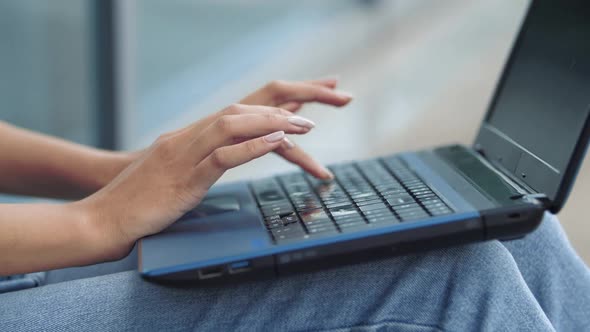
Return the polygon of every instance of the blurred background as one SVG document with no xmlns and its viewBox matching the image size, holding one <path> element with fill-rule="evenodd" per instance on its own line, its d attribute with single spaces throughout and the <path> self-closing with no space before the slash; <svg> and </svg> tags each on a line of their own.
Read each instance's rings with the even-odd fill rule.
<svg viewBox="0 0 590 332">
<path fill-rule="evenodd" d="M 341 77 L 340 88 L 355 95 L 354 103 L 342 110 L 318 106 L 307 107 L 303 113 L 318 123 L 317 129 L 296 141 L 323 163 L 373 156 L 452 142 L 470 144 L 478 128 L 528 2 L 524 0 L 473 1 L 465 0 L 363 0 L 288 1 L 238 0 L 207 1 L 187 0 L 0 0 L 0 79 L 1 120 L 86 144 L 115 149 L 134 149 L 149 145 L 159 134 L 187 124 L 238 100 L 273 79 L 297 80 L 331 76 Z M 590 228 L 585 224 L 584 200 L 590 193 L 590 163 L 586 162 L 569 201 L 560 217 L 574 245 L 586 261 L 590 263 Z M 292 166 L 274 156 L 268 156 L 225 174 L 223 181 L 261 177 L 271 172 L 290 170 Z M 19 200 L 23 198 L 1 196 L 0 201 Z"/>
</svg>

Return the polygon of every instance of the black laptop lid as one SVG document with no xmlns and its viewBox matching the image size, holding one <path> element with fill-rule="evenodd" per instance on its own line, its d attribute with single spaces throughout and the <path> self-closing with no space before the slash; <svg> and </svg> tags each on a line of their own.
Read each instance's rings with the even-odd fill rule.
<svg viewBox="0 0 590 332">
<path fill-rule="evenodd" d="M 590 134 L 590 0 L 534 0 L 531 4 L 501 78 L 477 138 L 475 146 L 489 159 L 502 167 L 521 183 L 526 185 L 534 191 L 546 194 L 552 202 L 551 211 L 557 213 L 564 204 L 584 155 Z"/>
</svg>

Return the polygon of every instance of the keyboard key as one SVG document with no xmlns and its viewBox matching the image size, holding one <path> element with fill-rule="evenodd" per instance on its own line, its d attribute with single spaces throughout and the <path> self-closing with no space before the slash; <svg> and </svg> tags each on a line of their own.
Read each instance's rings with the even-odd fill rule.
<svg viewBox="0 0 590 332">
<path fill-rule="evenodd" d="M 350 205 L 347 206 L 339 207 L 332 209 L 329 210 L 331 215 L 335 218 L 342 216 L 354 214 L 358 214 L 358 212 L 354 206 Z"/>
<path fill-rule="evenodd" d="M 342 215 L 340 215 L 334 216 L 334 221 L 338 222 L 346 220 L 363 220 L 363 218 L 360 213 L 356 212 L 357 213 L 353 213 Z"/>
<path fill-rule="evenodd" d="M 272 215 L 268 216 L 264 216 L 264 219 L 267 221 L 274 220 L 272 219 L 279 220 L 282 218 L 280 215 L 279 215 Z"/>
<path fill-rule="evenodd" d="M 384 216 L 371 216 L 367 217 L 367 221 L 371 224 L 395 224 L 400 222 L 398 218 L 391 214 L 392 215 Z"/>
<path fill-rule="evenodd" d="M 315 220 L 320 220 L 325 219 L 330 220 L 329 216 L 321 209 L 317 209 L 315 210 L 311 210 L 305 211 L 301 213 L 300 214 L 302 221 L 305 223 Z"/>
<path fill-rule="evenodd" d="M 257 193 L 257 197 L 260 205 L 262 206 L 268 204 L 276 203 L 278 201 L 283 201 L 287 202 L 286 198 L 283 194 L 283 193 L 278 190 L 280 189 L 269 189 L 264 191 Z"/>
<path fill-rule="evenodd" d="M 279 227 L 283 227 L 283 224 L 281 220 L 280 219 L 278 220 L 269 221 L 265 223 L 268 229 L 274 229 Z"/>
<path fill-rule="evenodd" d="M 420 195 L 429 194 L 433 194 L 433 193 L 430 189 L 426 188 L 412 189 L 410 187 L 409 191 L 414 195 Z"/>
<path fill-rule="evenodd" d="M 302 212 L 310 210 L 316 210 L 322 208 L 321 203 L 317 202 L 310 202 L 308 203 L 300 203 L 295 206 L 297 210 L 297 211 Z"/>
<path fill-rule="evenodd" d="M 262 208 L 262 212 L 263 216 L 268 217 L 266 216 L 281 215 L 288 215 L 294 212 L 294 211 L 293 207 L 289 204 L 290 205 L 283 205 L 268 207 L 269 208 L 265 207 Z"/>
<path fill-rule="evenodd" d="M 451 209 L 450 209 L 446 207 L 436 207 L 438 208 L 427 209 L 430 214 L 434 216 L 438 216 L 452 213 Z"/>
<path fill-rule="evenodd" d="M 329 203 L 325 203 L 327 208 L 331 211 L 338 208 L 352 207 L 352 202 L 351 204 L 350 200 L 343 200 L 339 202 Z"/>
<path fill-rule="evenodd" d="M 338 194 L 339 195 L 331 195 L 327 197 L 320 197 L 321 201 L 325 204 L 328 205 L 333 203 L 337 203 L 350 200 L 347 195 L 343 194 L 342 195 Z"/>
<path fill-rule="evenodd" d="M 345 191 L 352 197 L 353 196 L 361 194 L 370 193 L 374 193 L 374 192 L 371 187 L 365 186 L 362 187 L 358 186 L 344 186 Z"/>
<path fill-rule="evenodd" d="M 304 224 L 308 231 L 311 229 L 316 228 L 321 228 L 330 226 L 334 226 L 334 222 L 331 220 L 325 219 L 323 220 L 311 221 Z"/>
<path fill-rule="evenodd" d="M 366 210 L 361 210 L 362 213 L 367 216 L 373 214 L 379 214 L 390 213 L 391 211 L 389 207 L 385 206 L 383 207 L 375 207 L 374 209 Z"/>
<path fill-rule="evenodd" d="M 334 222 L 328 217 L 324 218 L 312 219 L 303 220 L 301 222 L 307 226 L 308 225 L 312 225 L 326 223 L 331 224 Z"/>
<path fill-rule="evenodd" d="M 285 182 L 283 180 L 283 184 L 286 191 L 291 194 L 298 192 L 309 192 L 311 191 L 309 186 L 306 181 L 293 183 Z"/>
<path fill-rule="evenodd" d="M 362 213 L 368 218 L 372 217 L 387 216 L 393 215 L 393 212 L 388 209 L 386 210 L 376 210 L 366 211 Z"/>
<path fill-rule="evenodd" d="M 361 225 L 366 225 L 366 223 L 364 220 L 360 219 L 355 219 L 357 220 L 349 220 L 341 222 L 338 222 L 337 224 L 340 229 L 351 227 L 355 227 Z"/>
<path fill-rule="evenodd" d="M 399 213 L 397 213 L 398 218 L 403 221 L 411 220 L 429 217 L 429 214 L 425 211 L 419 210 L 415 210 L 413 211 L 406 211 Z"/>
<path fill-rule="evenodd" d="M 330 193 L 332 194 L 319 195 L 320 199 L 324 202 L 335 200 L 348 199 L 348 198 L 347 194 L 343 191 L 342 192 Z"/>
<path fill-rule="evenodd" d="M 360 206 L 359 209 L 364 212 L 365 211 L 376 210 L 389 209 L 385 204 L 381 202 L 378 202 L 373 204 Z"/>
<path fill-rule="evenodd" d="M 417 200 L 421 201 L 430 198 L 437 198 L 436 194 L 435 194 L 431 192 L 430 193 L 418 194 L 414 194 L 414 196 Z"/>
<path fill-rule="evenodd" d="M 387 188 L 383 190 L 380 190 L 379 193 L 383 196 L 391 196 L 403 194 L 407 194 L 407 192 L 405 189 L 401 188 Z"/>
<path fill-rule="evenodd" d="M 414 202 L 412 203 L 395 206 L 394 209 L 396 211 L 401 211 L 405 209 L 409 209 L 420 208 L 420 206 L 418 203 Z"/>
<path fill-rule="evenodd" d="M 405 194 L 403 195 L 399 195 L 388 197 L 386 197 L 387 202 L 392 206 L 402 205 L 407 204 L 414 202 L 414 199 L 409 195 Z"/>
<path fill-rule="evenodd" d="M 427 218 L 429 217 L 427 213 L 423 211 L 413 210 L 415 211 L 409 211 L 403 212 L 398 214 L 402 221 L 407 221 L 419 219 Z"/>
<path fill-rule="evenodd" d="M 289 195 L 292 200 L 297 200 L 297 199 L 301 200 L 312 196 L 312 193 L 310 188 L 309 190 L 305 191 L 300 191 L 288 192 Z"/>
<path fill-rule="evenodd" d="M 293 183 L 306 182 L 304 177 L 302 173 L 289 173 L 291 174 L 286 174 L 278 177 L 284 183 Z"/>
<path fill-rule="evenodd" d="M 352 199 L 356 200 L 360 199 L 365 198 L 375 197 L 377 195 L 373 192 L 362 192 L 351 196 Z"/>
<path fill-rule="evenodd" d="M 371 205 L 383 202 L 383 199 L 379 197 L 375 197 L 375 198 L 368 200 L 364 200 L 359 202 L 355 201 L 355 204 L 360 207 L 362 206 Z"/>
<path fill-rule="evenodd" d="M 326 225 L 326 226 L 309 229 L 309 233 L 310 235 L 314 235 L 328 232 L 332 232 L 337 233 L 337 230 L 335 226 L 333 225 Z"/>
<path fill-rule="evenodd" d="M 368 201 L 380 200 L 381 202 L 382 198 L 376 193 L 370 193 L 373 195 L 369 196 L 366 196 L 358 198 L 353 198 L 353 201 L 358 203 Z"/>
<path fill-rule="evenodd" d="M 420 212 L 424 212 L 424 210 L 423 208 L 419 206 L 416 206 L 412 208 L 408 208 L 400 209 L 394 208 L 394 211 L 398 214 L 409 213 L 418 211 Z"/>
<path fill-rule="evenodd" d="M 440 199 L 436 198 L 434 199 L 428 199 L 422 200 L 422 202 L 425 207 L 432 206 L 446 206 Z"/>
<path fill-rule="evenodd" d="M 282 218 L 281 219 L 283 225 L 287 225 L 300 222 L 299 221 L 299 218 L 293 213 L 292 215 L 286 216 Z"/>
<path fill-rule="evenodd" d="M 271 232 L 274 238 L 286 239 L 289 238 L 299 238 L 303 237 L 306 233 L 302 226 L 298 224 L 292 224 L 287 226 L 276 228 L 271 229 Z"/>
</svg>

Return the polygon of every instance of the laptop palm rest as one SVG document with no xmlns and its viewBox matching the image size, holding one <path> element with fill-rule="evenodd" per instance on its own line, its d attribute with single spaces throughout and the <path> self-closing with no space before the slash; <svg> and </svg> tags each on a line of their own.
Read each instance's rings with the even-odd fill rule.
<svg viewBox="0 0 590 332">
<path fill-rule="evenodd" d="M 263 250 L 272 246 L 272 242 L 261 222 L 256 204 L 246 183 L 233 183 L 213 187 L 200 205 L 188 213 L 167 229 L 161 233 L 142 239 L 142 270 L 147 271 L 187 264 L 192 264 L 235 256 L 258 250 Z"/>
</svg>

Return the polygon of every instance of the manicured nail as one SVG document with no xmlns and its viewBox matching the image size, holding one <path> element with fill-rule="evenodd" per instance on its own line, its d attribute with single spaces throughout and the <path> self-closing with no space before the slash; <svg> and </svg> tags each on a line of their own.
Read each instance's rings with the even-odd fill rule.
<svg viewBox="0 0 590 332">
<path fill-rule="evenodd" d="M 335 91 L 337 94 L 346 98 L 351 99 L 354 97 L 351 93 L 346 92 L 342 91 Z"/>
<path fill-rule="evenodd" d="M 322 170 L 323 175 L 324 173 L 324 178 L 329 179 L 327 180 L 332 180 L 334 179 L 334 175 L 330 170 L 323 166 L 321 166 Z"/>
<path fill-rule="evenodd" d="M 283 138 L 284 143 L 284 147 L 287 149 L 291 149 L 291 148 L 295 147 L 295 144 L 290 140 L 286 137 Z"/>
<path fill-rule="evenodd" d="M 315 127 L 315 123 L 312 121 L 303 117 L 299 116 L 292 116 L 288 118 L 288 120 L 291 124 L 302 127 L 308 128 L 310 129 Z"/>
<path fill-rule="evenodd" d="M 272 133 L 265 136 L 264 139 L 266 141 L 269 143 L 274 143 L 284 139 L 285 138 L 285 134 L 284 131 L 278 131 L 273 133 Z"/>
</svg>

